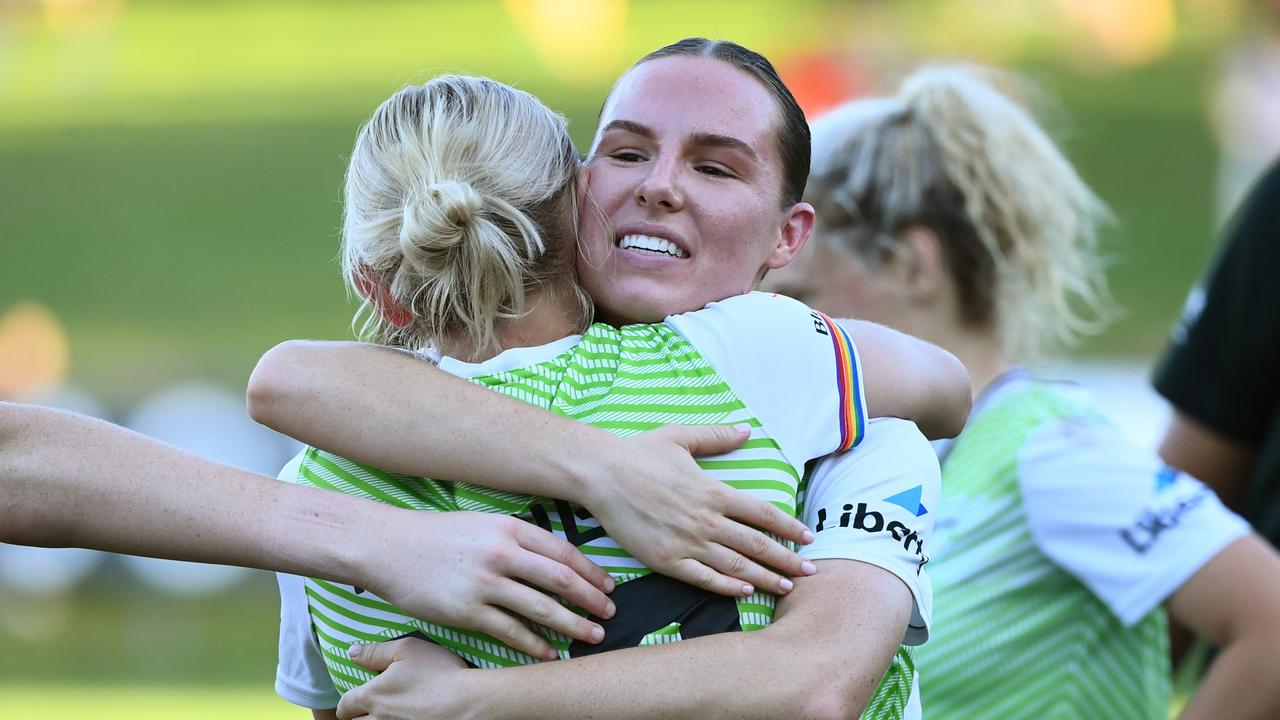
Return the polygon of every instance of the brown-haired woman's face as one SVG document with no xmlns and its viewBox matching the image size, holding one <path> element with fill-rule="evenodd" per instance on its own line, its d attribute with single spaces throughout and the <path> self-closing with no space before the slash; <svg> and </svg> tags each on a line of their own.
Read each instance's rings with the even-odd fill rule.
<svg viewBox="0 0 1280 720">
<path fill-rule="evenodd" d="M 600 132 L 588 166 L 590 193 L 610 223 L 588 208 L 583 211 L 579 276 L 605 317 L 613 321 L 652 322 L 754 289 L 763 270 L 790 261 L 791 253 L 777 250 L 789 212 L 781 208 L 782 167 L 774 136 L 778 113 L 775 100 L 758 79 L 724 61 L 698 56 L 672 56 L 643 63 L 621 78 L 602 114 Z"/>
</svg>

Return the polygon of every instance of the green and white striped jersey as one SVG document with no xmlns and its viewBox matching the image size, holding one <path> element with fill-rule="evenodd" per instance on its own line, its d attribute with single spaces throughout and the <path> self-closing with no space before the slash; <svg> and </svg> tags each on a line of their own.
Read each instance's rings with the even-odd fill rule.
<svg viewBox="0 0 1280 720">
<path fill-rule="evenodd" d="M 747 423 L 754 431 L 741 449 L 700 463 L 704 469 L 733 486 L 763 497 L 794 515 L 799 478 L 807 461 L 854 445 L 866 426 L 856 353 L 841 327 L 791 299 L 753 292 L 655 325 L 593 326 L 580 338 L 510 352 L 474 367 L 445 358 L 441 368 L 557 413 L 626 436 L 666 424 Z M 393 475 L 312 449 L 302 462 L 297 481 L 423 511 L 475 510 L 519 515 L 569 540 L 613 575 L 622 587 L 651 573 L 615 543 L 586 511 L 561 501 L 494 491 L 469 485 Z M 315 637 L 334 685 L 342 692 L 366 681 L 371 676 L 345 657 L 350 643 L 383 640 L 417 632 L 454 651 L 478 667 L 502 667 L 534 660 L 481 634 L 414 620 L 365 591 L 308 579 L 305 591 Z M 914 674 L 909 653 L 903 652 L 876 702 L 881 717 L 900 717 Z M 771 621 L 774 597 L 761 593 L 736 602 L 734 625 L 750 631 Z M 641 644 L 675 641 L 683 637 L 677 616 L 655 624 L 638 639 Z M 571 655 L 571 642 L 547 629 L 538 628 L 566 658 Z M 619 619 L 629 610 L 619 603 Z"/>
<path fill-rule="evenodd" d="M 1168 718 L 1171 691 L 1166 619 L 1160 604 L 1197 569 L 1248 528 L 1197 481 L 1163 466 L 1153 454 L 1132 448 L 1121 432 L 1093 410 L 1082 393 L 1068 386 L 1034 381 L 1018 370 L 999 381 L 979 402 L 964 432 L 943 451 L 942 508 L 937 519 L 929 567 L 936 598 L 932 639 L 918 651 L 923 704 L 932 719 Z"/>
</svg>

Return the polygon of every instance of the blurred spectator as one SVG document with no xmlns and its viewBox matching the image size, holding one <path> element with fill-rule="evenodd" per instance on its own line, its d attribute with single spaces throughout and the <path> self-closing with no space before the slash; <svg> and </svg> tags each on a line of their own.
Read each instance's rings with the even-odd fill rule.
<svg viewBox="0 0 1280 720">
<path fill-rule="evenodd" d="M 1171 346 L 1155 376 L 1155 387 L 1175 408 L 1174 418 L 1159 451 L 1170 464 L 1190 472 L 1215 489 L 1226 504 L 1239 512 L 1274 544 L 1280 544 L 1280 286 L 1274 279 L 1280 272 L 1280 163 L 1274 163 L 1254 189 L 1226 232 L 1217 260 L 1202 285 L 1193 289 L 1172 338 Z"/>
</svg>

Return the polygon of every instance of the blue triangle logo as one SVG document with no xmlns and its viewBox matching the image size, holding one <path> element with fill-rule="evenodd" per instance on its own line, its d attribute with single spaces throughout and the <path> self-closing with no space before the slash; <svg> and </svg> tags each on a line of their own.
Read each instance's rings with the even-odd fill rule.
<svg viewBox="0 0 1280 720">
<path fill-rule="evenodd" d="M 885 502 L 891 503 L 899 506 L 914 514 L 914 516 L 919 517 L 924 515 L 928 512 L 921 502 L 923 488 L 921 484 L 915 487 L 884 499 Z"/>
<path fill-rule="evenodd" d="M 1175 484 L 1175 483 L 1180 472 L 1171 467 L 1166 466 L 1157 472 L 1155 479 L 1155 488 L 1157 493 L 1162 492 Z"/>
</svg>

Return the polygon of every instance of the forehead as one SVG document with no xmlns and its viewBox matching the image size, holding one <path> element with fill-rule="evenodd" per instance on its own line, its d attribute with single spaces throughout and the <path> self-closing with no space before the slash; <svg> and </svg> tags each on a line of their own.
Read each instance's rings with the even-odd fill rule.
<svg viewBox="0 0 1280 720">
<path fill-rule="evenodd" d="M 616 84 L 601 114 L 600 128 L 615 120 L 633 121 L 654 130 L 659 139 L 675 140 L 699 133 L 727 135 L 746 142 L 763 159 L 776 159 L 773 138 L 779 112 L 776 100 L 760 80 L 747 72 L 719 59 L 701 56 L 671 56 L 645 62 L 628 71 Z"/>
</svg>

